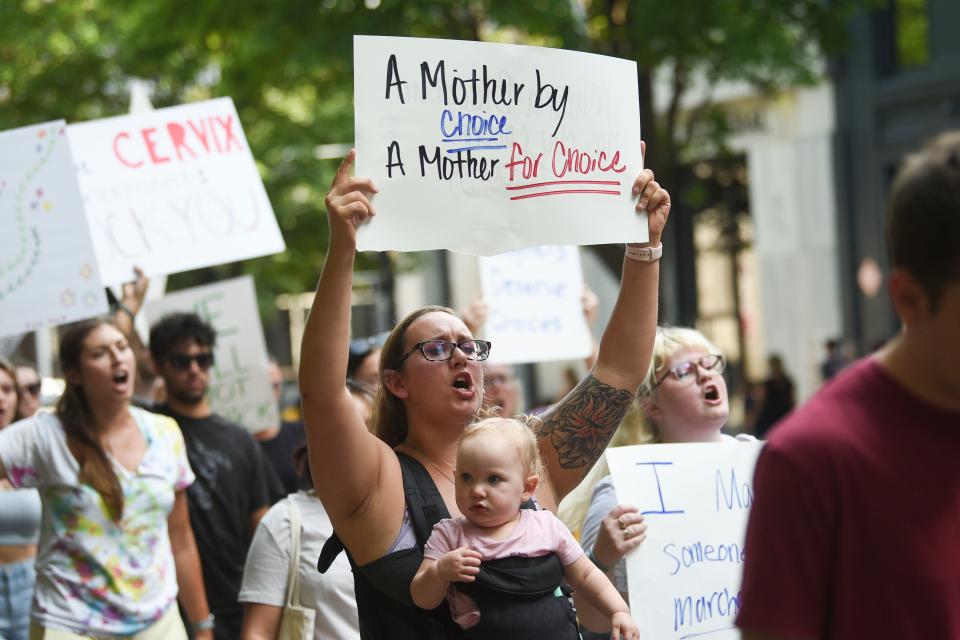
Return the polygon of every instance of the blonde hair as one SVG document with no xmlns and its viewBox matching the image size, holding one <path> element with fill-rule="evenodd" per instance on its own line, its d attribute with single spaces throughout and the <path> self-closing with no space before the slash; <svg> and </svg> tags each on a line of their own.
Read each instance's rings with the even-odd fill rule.
<svg viewBox="0 0 960 640">
<path fill-rule="evenodd" d="M 708 354 L 721 354 L 720 350 L 701 332 L 691 328 L 661 326 L 657 328 L 649 369 L 636 398 L 611 441 L 609 447 L 659 443 L 662 437 L 657 426 L 644 410 L 651 401 L 656 391 L 655 385 L 670 359 L 679 352 L 689 349 L 696 349 Z M 610 474 L 604 453 L 584 479 L 561 503 L 558 510 L 558 516 L 571 531 L 577 532 L 582 525 L 591 504 L 593 490 L 598 481 Z"/>
<path fill-rule="evenodd" d="M 536 437 L 531 426 L 532 422 L 540 420 L 534 416 L 521 416 L 516 418 L 498 417 L 491 417 L 480 420 L 467 426 L 461 436 L 459 443 L 461 447 L 469 439 L 488 435 L 506 438 L 512 442 L 516 449 L 520 460 L 524 467 L 525 475 L 534 475 L 541 476 L 542 466 Z"/>
</svg>

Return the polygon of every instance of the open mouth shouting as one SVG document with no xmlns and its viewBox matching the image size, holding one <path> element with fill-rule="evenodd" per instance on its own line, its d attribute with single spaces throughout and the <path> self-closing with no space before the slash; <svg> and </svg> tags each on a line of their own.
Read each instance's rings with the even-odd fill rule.
<svg viewBox="0 0 960 640">
<path fill-rule="evenodd" d="M 474 396 L 476 391 L 472 377 L 468 371 L 460 371 L 454 377 L 452 385 L 453 389 L 462 397 L 466 399 L 472 399 Z"/>
<path fill-rule="evenodd" d="M 124 369 L 119 369 L 112 372 L 111 378 L 114 388 L 120 391 L 126 391 L 129 385 L 130 379 L 131 377 L 129 372 Z"/>
<path fill-rule="evenodd" d="M 714 405 L 722 404 L 723 400 L 718 386 L 714 383 L 708 383 L 704 388 L 703 396 L 707 404 Z"/>
</svg>

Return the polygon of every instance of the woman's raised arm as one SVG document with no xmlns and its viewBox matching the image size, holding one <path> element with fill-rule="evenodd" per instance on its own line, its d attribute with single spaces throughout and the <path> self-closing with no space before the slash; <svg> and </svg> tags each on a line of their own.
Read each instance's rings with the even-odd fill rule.
<svg viewBox="0 0 960 640">
<path fill-rule="evenodd" d="M 601 339 L 597 361 L 592 371 L 560 402 L 545 414 L 538 428 L 538 439 L 548 474 L 537 495 L 548 505 L 556 504 L 580 482 L 605 449 L 624 416 L 648 370 L 656 332 L 659 271 L 659 261 L 646 262 L 625 258 L 619 294 L 613 313 Z M 649 246 L 658 247 L 671 205 L 670 196 L 654 179 L 653 172 L 646 168 L 634 182 L 633 189 L 638 211 L 647 210 L 649 230 Z"/>
<path fill-rule="evenodd" d="M 301 348 L 299 380 L 311 471 L 317 492 L 338 532 L 350 531 L 351 516 L 362 511 L 386 475 L 383 469 L 392 453 L 388 447 L 369 432 L 345 385 L 348 353 L 352 282 L 357 227 L 376 214 L 369 198 L 377 191 L 371 179 L 349 176 L 356 151 L 351 150 L 341 163 L 325 201 L 330 228 L 328 252 L 305 329 Z"/>
</svg>

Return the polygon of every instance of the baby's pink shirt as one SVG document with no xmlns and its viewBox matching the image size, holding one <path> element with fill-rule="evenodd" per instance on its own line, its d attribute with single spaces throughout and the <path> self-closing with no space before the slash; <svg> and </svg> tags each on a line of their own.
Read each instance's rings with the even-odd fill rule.
<svg viewBox="0 0 960 640">
<path fill-rule="evenodd" d="M 437 560 L 446 553 L 462 546 L 466 546 L 482 554 L 482 561 L 518 556 L 525 557 L 538 557 L 556 553 L 564 567 L 571 565 L 583 555 L 583 550 L 563 523 L 551 511 L 522 509 L 519 522 L 505 540 L 492 540 L 464 517 L 442 520 L 435 525 L 424 550 L 424 557 Z"/>
</svg>

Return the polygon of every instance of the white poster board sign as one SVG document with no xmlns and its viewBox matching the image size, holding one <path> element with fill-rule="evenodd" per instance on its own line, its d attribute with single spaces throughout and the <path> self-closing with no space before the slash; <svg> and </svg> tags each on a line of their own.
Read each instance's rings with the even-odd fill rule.
<svg viewBox="0 0 960 640">
<path fill-rule="evenodd" d="M 633 181 L 642 168 L 636 62 L 591 54 L 527 46 L 432 39 L 354 36 L 355 125 L 357 154 L 356 175 L 371 177 L 380 191 L 373 197 L 377 215 L 358 235 L 359 250 L 414 250 L 445 249 L 475 255 L 490 255 L 532 246 L 647 241 L 647 217 L 637 214 L 631 192 Z"/>
<path fill-rule="evenodd" d="M 68 131 L 102 276 L 109 285 L 133 280 L 133 266 L 140 266 L 148 276 L 161 275 L 276 253 L 285 247 L 272 209 L 243 132 L 231 98 L 219 99 L 72 125 Z"/>
<path fill-rule="evenodd" d="M 24 333 L 46 326 L 62 324 L 106 313 L 107 301 L 100 278 L 63 121 L 56 121 L 0 133 L 0 309 L 0 336 Z"/>
<path fill-rule="evenodd" d="M 530 248 L 497 256 L 480 258 L 479 262 L 482 291 L 489 310 L 482 337 L 492 342 L 491 363 L 523 363 L 586 358 L 592 348 L 591 336 L 582 309 L 583 280 L 578 247 L 552 246 Z"/>
<path fill-rule="evenodd" d="M 720 640 L 734 640 L 741 637 L 733 622 L 740 608 L 740 588 L 744 557 L 744 541 L 748 516 L 753 497 L 753 471 L 762 441 L 701 444 L 644 445 L 608 449 L 606 455 L 616 490 L 618 502 L 637 506 L 647 519 L 647 538 L 638 549 L 626 558 L 631 611 L 643 637 L 666 640 L 705 637 Z"/>
<path fill-rule="evenodd" d="M 195 312 L 216 329 L 215 365 L 211 368 L 208 398 L 214 411 L 239 424 L 252 433 L 279 425 L 278 409 L 268 371 L 268 357 L 252 277 L 246 276 L 209 285 L 187 289 L 168 294 L 159 300 L 146 302 L 143 313 L 151 325 L 168 313 L 177 312 Z"/>
</svg>

